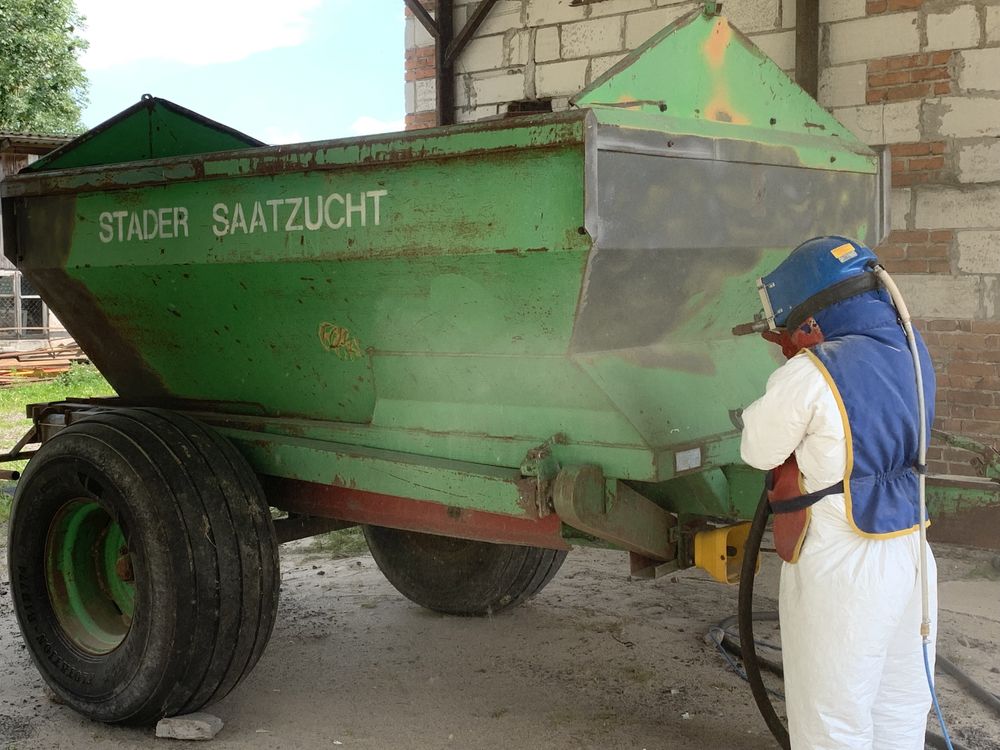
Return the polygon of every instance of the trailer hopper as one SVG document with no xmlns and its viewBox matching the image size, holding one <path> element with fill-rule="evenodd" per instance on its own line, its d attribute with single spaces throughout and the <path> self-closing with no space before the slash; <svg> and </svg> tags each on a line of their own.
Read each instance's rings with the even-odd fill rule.
<svg viewBox="0 0 1000 750">
<path fill-rule="evenodd" d="M 758 341 L 730 336 L 731 326 L 757 313 L 755 280 L 806 237 L 842 232 L 874 246 L 884 234 L 886 188 L 877 158 L 722 17 L 697 10 L 659 33 L 575 98 L 570 110 L 353 139 L 270 147 L 159 98 L 143 101 L 2 183 L 4 249 L 118 392 L 118 399 L 37 406 L 31 439 L 44 441 L 19 484 L 12 530 L 12 582 L 22 627 L 44 677 L 69 704 L 95 719 L 140 723 L 203 706 L 227 693 L 256 662 L 273 622 L 278 564 L 268 505 L 292 514 L 277 525 L 282 538 L 340 525 L 364 524 L 375 558 L 397 588 L 425 607 L 468 615 L 496 611 L 536 593 L 555 573 L 571 543 L 606 544 L 630 551 L 635 574 L 652 575 L 694 563 L 696 532 L 723 528 L 702 538 L 704 564 L 725 580 L 739 564 L 736 522 L 753 516 L 762 478 L 738 462 L 738 410 L 758 395 L 778 360 Z"/>
</svg>

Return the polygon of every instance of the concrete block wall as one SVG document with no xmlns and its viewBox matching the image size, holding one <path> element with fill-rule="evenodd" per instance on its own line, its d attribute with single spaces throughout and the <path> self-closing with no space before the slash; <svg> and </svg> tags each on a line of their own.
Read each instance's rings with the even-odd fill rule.
<svg viewBox="0 0 1000 750">
<path fill-rule="evenodd" d="M 939 384 L 936 427 L 1000 446 L 1000 211 L 1000 0 L 818 0 L 821 22 L 819 101 L 867 144 L 889 146 L 892 166 L 892 233 L 876 251 L 899 280 L 934 357 Z M 567 108 L 569 98 L 664 26 L 702 3 L 692 0 L 499 0 L 456 65 L 456 119 L 461 123 L 505 114 L 511 101 L 551 99 L 554 110 Z M 795 0 L 726 0 L 723 12 L 783 69 L 794 75 Z M 406 94 L 408 128 L 434 125 L 433 41 L 413 17 L 407 17 Z M 932 446 L 931 457 L 938 472 L 972 474 L 967 454 Z M 455 31 L 461 28 L 477 3 L 455 0 Z"/>
</svg>

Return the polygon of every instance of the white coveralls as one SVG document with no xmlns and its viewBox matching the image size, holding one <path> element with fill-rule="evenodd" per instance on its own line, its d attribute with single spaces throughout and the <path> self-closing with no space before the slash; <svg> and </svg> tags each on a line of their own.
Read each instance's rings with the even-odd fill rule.
<svg viewBox="0 0 1000 750">
<path fill-rule="evenodd" d="M 847 521 L 844 494 L 831 494 L 812 506 L 811 522 L 797 564 L 782 563 L 779 603 L 787 713 L 792 750 L 923 750 L 927 717 L 931 706 L 922 653 L 918 532 L 887 539 L 863 538 Z M 764 395 L 744 410 L 741 452 L 744 462 L 765 471 L 779 466 L 794 450 L 807 494 L 833 485 L 845 478 L 846 442 L 842 419 L 831 388 L 809 356 L 801 351 L 771 375 Z M 928 549 L 932 621 L 931 644 L 936 636 L 936 566 Z"/>
</svg>

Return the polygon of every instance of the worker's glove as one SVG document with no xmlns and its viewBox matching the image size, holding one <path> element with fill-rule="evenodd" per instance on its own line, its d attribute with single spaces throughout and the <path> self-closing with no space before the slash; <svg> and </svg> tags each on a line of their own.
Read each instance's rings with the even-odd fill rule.
<svg viewBox="0 0 1000 750">
<path fill-rule="evenodd" d="M 819 325 L 814 318 L 810 317 L 796 328 L 791 335 L 792 342 L 802 349 L 810 348 L 813 346 L 824 341 L 824 337 Z"/>
<path fill-rule="evenodd" d="M 799 347 L 793 342 L 792 338 L 786 330 L 783 329 L 778 331 L 766 331 L 761 334 L 762 338 L 781 347 L 782 353 L 788 360 L 799 352 Z"/>
<path fill-rule="evenodd" d="M 767 331 L 761 334 L 764 339 L 780 346 L 783 354 L 788 360 L 803 349 L 808 348 L 822 342 L 824 338 L 817 322 L 810 317 L 791 332 L 785 329 L 778 331 Z"/>
</svg>

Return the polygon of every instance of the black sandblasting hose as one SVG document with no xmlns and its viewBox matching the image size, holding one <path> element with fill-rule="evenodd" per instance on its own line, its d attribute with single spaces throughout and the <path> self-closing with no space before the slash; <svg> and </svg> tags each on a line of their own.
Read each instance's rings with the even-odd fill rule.
<svg viewBox="0 0 1000 750">
<path fill-rule="evenodd" d="M 734 644 L 726 635 L 733 618 L 726 618 L 715 627 L 722 631 L 718 641 L 720 647 L 732 650 L 735 645 L 742 658 L 745 673 L 759 711 L 772 734 L 783 750 L 790 750 L 790 737 L 787 729 L 774 709 L 769 690 L 764 684 L 761 674 L 761 661 L 757 653 L 757 642 L 754 635 L 753 626 L 754 621 L 774 621 L 778 613 L 753 611 L 753 594 L 757 565 L 762 541 L 770 514 L 770 506 L 765 488 L 755 513 L 744 549 L 739 588 L 737 618 L 739 626 L 739 644 Z M 937 661 L 942 670 L 952 676 L 981 701 L 1000 715 L 1000 698 L 982 687 L 952 662 L 939 654 Z M 924 734 L 926 747 L 947 750 L 947 745 L 943 737 L 928 731 Z M 953 750 L 969 750 L 968 748 L 952 740 Z M 773 664 L 767 664 L 769 670 L 776 671 Z"/>
<path fill-rule="evenodd" d="M 944 656 L 937 654 L 936 663 L 939 668 L 957 681 L 982 703 L 993 710 L 1000 717 L 1000 698 L 975 681 L 955 664 Z"/>
<path fill-rule="evenodd" d="M 788 731 L 775 711 L 763 681 L 757 655 L 753 627 L 754 618 L 753 605 L 753 595 L 757 564 L 762 540 L 770 513 L 770 507 L 766 488 L 762 493 L 744 548 L 738 596 L 738 617 L 741 653 L 747 678 L 756 704 L 766 724 L 780 746 L 785 750 L 790 750 L 790 739 Z"/>
<path fill-rule="evenodd" d="M 732 628 L 738 628 L 739 615 L 732 615 L 719 622 L 713 629 L 717 638 L 710 639 L 731 654 L 741 656 L 741 643 L 738 631 L 734 634 Z M 780 660 L 776 660 L 761 656 L 758 649 L 762 646 L 780 653 L 780 647 L 760 640 L 755 640 L 755 654 L 759 667 L 783 678 L 783 665 Z M 753 618 L 754 622 L 778 622 L 778 611 L 753 611 Z"/>
</svg>

